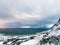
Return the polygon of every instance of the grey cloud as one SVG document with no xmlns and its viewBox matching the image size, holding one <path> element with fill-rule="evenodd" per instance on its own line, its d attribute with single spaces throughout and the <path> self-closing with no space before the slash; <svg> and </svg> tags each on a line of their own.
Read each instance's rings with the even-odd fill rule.
<svg viewBox="0 0 60 45">
<path fill-rule="evenodd" d="M 8 23 L 6 26 L 9 28 L 21 28 L 19 27 L 23 25 L 19 22 L 14 22 L 12 23 Z"/>
<path fill-rule="evenodd" d="M 26 13 L 31 14 L 35 11 L 35 8 L 33 7 L 27 6 L 23 6 L 19 8 L 16 9 L 20 12 L 22 12 Z"/>
<path fill-rule="evenodd" d="M 48 18 L 38 21 L 36 19 L 35 22 L 33 21 L 34 23 L 29 22 L 29 23 L 25 24 L 25 23 L 22 23 L 18 21 L 17 22 L 10 23 L 6 26 L 11 28 L 13 27 L 13 28 L 20 28 L 20 26 L 31 26 L 32 28 L 39 28 L 39 27 L 44 27 L 49 24 L 56 23 L 57 21 L 56 19 L 53 19 L 53 18 Z M 56 21 L 55 20 L 56 20 Z M 55 21 L 55 22 L 54 21 Z"/>
<path fill-rule="evenodd" d="M 10 9 L 7 7 L 2 5 L 1 7 L 0 5 L 0 19 L 7 19 L 12 17 L 12 15 Z"/>
<path fill-rule="evenodd" d="M 39 2 L 35 4 L 35 2 L 34 1 L 31 3 L 32 0 L 31 1 L 30 0 L 28 1 L 28 0 L 25 0 L 25 1 L 24 0 L 10 0 L 8 1 L 8 0 L 6 0 L 5 1 L 3 0 L 2 1 L 0 0 L 0 19 L 9 19 L 9 18 L 14 18 L 13 14 L 12 14 L 13 12 L 12 11 L 13 11 L 13 9 L 16 9 L 19 13 L 23 12 L 22 13 L 27 13 L 32 15 L 35 14 L 35 15 L 39 15 L 42 16 L 41 21 L 39 17 L 39 20 L 34 18 L 34 19 L 32 18 L 29 20 L 29 22 L 27 20 L 26 23 L 23 22 L 23 23 L 19 21 L 16 22 L 12 22 L 12 23 L 6 24 L 7 27 L 15 27 L 16 28 L 16 27 L 19 27 L 23 25 L 28 25 L 28 26 L 32 26 L 33 28 L 34 26 L 40 27 L 42 25 L 43 27 L 44 25 L 51 24 L 56 22 L 58 18 L 60 17 L 60 6 L 59 5 L 60 4 L 59 2 L 59 0 L 56 1 L 56 0 L 55 1 L 54 0 L 52 1 L 52 0 L 42 0 L 42 2 L 41 2 L 41 6 Z M 38 14 L 36 14 L 37 12 Z M 48 2 L 48 1 L 50 1 Z M 53 3 L 53 2 L 55 2 Z M 39 5 L 37 6 L 37 5 Z M 27 18 L 26 18 L 27 19 Z M 25 19 L 24 19 L 25 20 Z M 28 22 L 28 23 L 27 22 Z"/>
</svg>

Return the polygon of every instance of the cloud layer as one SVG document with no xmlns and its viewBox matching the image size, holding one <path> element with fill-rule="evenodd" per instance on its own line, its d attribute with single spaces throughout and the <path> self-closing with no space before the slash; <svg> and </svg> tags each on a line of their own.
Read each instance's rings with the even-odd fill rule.
<svg viewBox="0 0 60 45">
<path fill-rule="evenodd" d="M 20 28 L 22 26 L 29 26 L 33 28 L 34 27 L 39 27 L 44 26 L 42 27 L 49 25 L 50 28 L 50 24 L 52 24 L 56 22 L 57 22 L 57 20 L 60 16 L 60 8 L 59 3 L 60 5 L 60 0 L 0 0 L 0 28 Z"/>
</svg>

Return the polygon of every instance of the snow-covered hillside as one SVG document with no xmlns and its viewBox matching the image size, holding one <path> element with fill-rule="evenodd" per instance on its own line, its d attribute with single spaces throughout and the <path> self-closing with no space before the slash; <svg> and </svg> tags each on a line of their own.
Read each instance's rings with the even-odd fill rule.
<svg viewBox="0 0 60 45">
<path fill-rule="evenodd" d="M 48 31 L 41 32 L 39 33 L 34 34 L 36 35 L 32 35 L 20 36 L 10 36 L 0 35 L 0 45 L 60 45 L 60 18 L 57 23 L 52 26 Z"/>
</svg>

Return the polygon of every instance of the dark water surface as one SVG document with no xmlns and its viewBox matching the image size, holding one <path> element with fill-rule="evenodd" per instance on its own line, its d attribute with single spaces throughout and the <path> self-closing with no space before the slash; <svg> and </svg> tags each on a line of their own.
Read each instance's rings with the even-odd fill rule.
<svg viewBox="0 0 60 45">
<path fill-rule="evenodd" d="M 0 29 L 0 33 L 3 33 L 7 35 L 26 35 L 33 34 L 44 31 L 48 30 L 48 28 L 3 28 L 5 29 Z"/>
</svg>

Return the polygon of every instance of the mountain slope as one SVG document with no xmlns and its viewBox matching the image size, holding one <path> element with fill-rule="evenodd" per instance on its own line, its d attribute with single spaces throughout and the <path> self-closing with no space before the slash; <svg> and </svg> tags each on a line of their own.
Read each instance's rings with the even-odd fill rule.
<svg viewBox="0 0 60 45">
<path fill-rule="evenodd" d="M 44 33 L 48 33 L 48 35 L 46 34 L 48 36 L 44 37 L 43 38 L 40 42 L 41 44 L 39 45 L 44 45 L 42 44 L 46 45 L 44 44 L 49 45 L 60 45 L 60 18 L 57 23 L 52 26 L 51 29 Z M 47 38 L 46 39 L 46 37 L 47 37 Z"/>
</svg>

